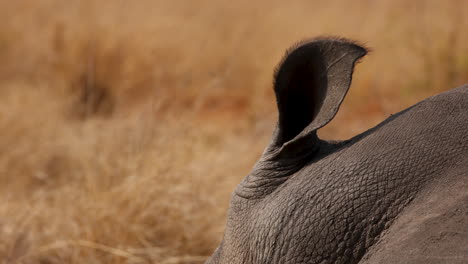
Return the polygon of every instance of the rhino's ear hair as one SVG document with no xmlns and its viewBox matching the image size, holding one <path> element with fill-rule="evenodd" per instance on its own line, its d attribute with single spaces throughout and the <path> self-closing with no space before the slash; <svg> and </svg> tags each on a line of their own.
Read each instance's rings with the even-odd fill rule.
<svg viewBox="0 0 468 264">
<path fill-rule="evenodd" d="M 287 52 L 284 58 L 275 71 L 274 86 L 279 114 L 278 126 L 273 136 L 273 144 L 278 147 L 290 142 L 299 141 L 303 138 L 312 135 L 316 137 L 316 130 L 330 122 L 336 114 L 350 86 L 354 66 L 359 59 L 367 54 L 367 49 L 349 40 L 338 38 L 319 38 L 296 45 Z"/>
</svg>

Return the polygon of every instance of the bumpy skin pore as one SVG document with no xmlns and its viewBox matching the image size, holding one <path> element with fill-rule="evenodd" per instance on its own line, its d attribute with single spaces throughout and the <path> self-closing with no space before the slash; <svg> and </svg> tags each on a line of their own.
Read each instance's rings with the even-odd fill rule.
<svg viewBox="0 0 468 264">
<path fill-rule="evenodd" d="M 468 95 L 468 85 L 463 86 L 427 99 L 389 118 L 377 126 L 362 134 L 344 142 L 328 142 L 317 139 L 316 130 L 332 119 L 348 89 L 355 62 L 366 53 L 359 45 L 340 39 L 319 39 L 302 45 L 288 54 L 277 72 L 275 86 L 280 118 L 272 142 L 254 168 L 233 193 L 224 236 L 221 244 L 207 263 L 249 264 L 300 263 L 344 263 L 349 264 L 358 263 L 400 214 L 424 189 L 435 181 L 456 178 L 462 181 L 468 181 Z M 454 171 L 458 173 L 454 176 L 450 174 Z"/>
</svg>

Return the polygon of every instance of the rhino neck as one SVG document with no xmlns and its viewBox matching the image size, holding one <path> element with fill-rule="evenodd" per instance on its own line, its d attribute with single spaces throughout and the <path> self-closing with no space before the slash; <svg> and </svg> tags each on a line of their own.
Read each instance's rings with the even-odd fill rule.
<svg viewBox="0 0 468 264">
<path fill-rule="evenodd" d="M 250 174 L 246 177 L 236 189 L 234 193 L 243 198 L 250 199 L 260 199 L 271 193 L 290 178 L 294 174 L 301 169 L 307 164 L 331 152 L 338 147 L 342 146 L 346 142 L 333 142 L 321 141 L 316 137 L 311 139 L 302 141 L 296 141 L 294 145 L 290 144 L 281 146 L 270 145 L 264 152 L 261 158 L 258 160 Z"/>
</svg>

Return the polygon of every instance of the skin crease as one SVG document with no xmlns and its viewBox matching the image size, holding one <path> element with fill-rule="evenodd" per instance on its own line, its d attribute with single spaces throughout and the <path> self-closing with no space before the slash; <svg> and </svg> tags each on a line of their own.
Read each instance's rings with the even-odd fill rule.
<svg viewBox="0 0 468 264">
<path fill-rule="evenodd" d="M 221 243 L 206 263 L 210 264 L 325 263 L 429 263 L 426 249 L 431 247 L 426 242 L 431 236 L 449 232 L 460 241 L 468 241 L 468 232 L 455 231 L 468 225 L 468 210 L 460 206 L 468 201 L 468 183 L 468 162 L 468 85 L 431 97 L 387 119 L 377 126 L 349 140 L 338 142 L 329 142 L 318 139 L 316 132 L 334 117 L 349 88 L 355 64 L 367 51 L 359 45 L 346 39 L 322 38 L 299 44 L 288 52 L 276 71 L 274 88 L 277 98 L 279 120 L 271 142 L 251 172 L 238 186 L 232 195 L 225 232 Z M 461 252 L 468 251 L 463 245 L 450 245 L 452 255 L 444 255 L 443 247 L 454 241 L 449 239 L 436 239 L 433 244 L 440 252 L 432 251 L 435 263 L 468 263 Z"/>
</svg>

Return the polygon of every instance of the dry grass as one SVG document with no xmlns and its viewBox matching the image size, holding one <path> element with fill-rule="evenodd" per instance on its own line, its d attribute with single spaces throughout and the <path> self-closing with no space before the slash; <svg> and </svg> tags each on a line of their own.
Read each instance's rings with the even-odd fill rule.
<svg viewBox="0 0 468 264">
<path fill-rule="evenodd" d="M 340 138 L 350 136 L 375 124 L 390 114 L 427 96 L 466 82 L 468 76 L 467 17 L 462 12 L 468 8 L 466 1 L 304 1 L 287 4 L 283 1 L 140 1 L 14 1 L 0 0 L 0 122 L 2 134 L 0 141 L 0 263 L 202 263 L 220 239 L 231 190 L 248 171 L 268 140 L 276 114 L 270 85 L 272 71 L 287 46 L 302 38 L 320 35 L 339 35 L 364 41 L 376 51 L 358 67 L 350 94 L 335 121 L 320 133 L 325 137 Z"/>
</svg>

